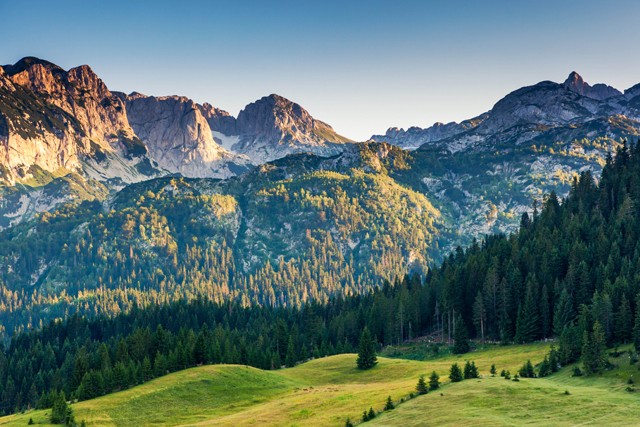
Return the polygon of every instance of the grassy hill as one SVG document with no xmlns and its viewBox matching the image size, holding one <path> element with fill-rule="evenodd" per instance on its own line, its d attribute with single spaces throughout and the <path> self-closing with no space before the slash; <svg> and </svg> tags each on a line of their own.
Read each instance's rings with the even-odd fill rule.
<svg viewBox="0 0 640 427">
<path fill-rule="evenodd" d="M 538 343 L 530 345 L 488 348 L 462 356 L 447 355 L 427 361 L 381 358 L 374 370 L 360 371 L 355 368 L 355 355 L 349 354 L 318 359 L 287 370 L 265 371 L 238 365 L 210 365 L 187 370 L 166 376 L 128 390 L 73 405 L 77 420 L 86 420 L 89 426 L 172 425 L 233 426 L 255 425 L 342 426 L 347 417 L 358 421 L 363 410 L 371 406 L 377 411 L 381 411 L 388 394 L 397 402 L 413 391 L 418 376 L 436 370 L 445 382 L 451 363 L 473 359 L 479 367 L 483 378 L 444 385 L 440 391 L 417 397 L 369 422 L 371 426 L 431 425 L 542 425 L 552 422 L 557 425 L 595 424 L 602 425 L 630 425 L 638 421 L 635 417 L 640 410 L 640 393 L 626 392 L 626 380 L 635 373 L 640 376 L 637 367 L 629 364 L 625 354 L 611 361 L 618 367 L 597 378 L 573 378 L 570 367 L 551 377 L 543 379 L 523 379 L 519 382 L 508 381 L 500 377 L 491 377 L 488 371 L 492 362 L 499 369 L 509 369 L 513 374 L 525 360 L 540 361 L 548 350 L 548 345 Z M 37 425 L 47 425 L 47 411 L 31 411 L 0 419 L 0 426 L 25 426 L 31 417 Z"/>
</svg>

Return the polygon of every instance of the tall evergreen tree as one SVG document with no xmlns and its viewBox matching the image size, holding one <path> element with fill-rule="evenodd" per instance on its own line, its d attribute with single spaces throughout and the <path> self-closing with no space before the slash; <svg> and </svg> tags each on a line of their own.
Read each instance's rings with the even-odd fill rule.
<svg viewBox="0 0 640 427">
<path fill-rule="evenodd" d="M 364 370 L 369 369 L 373 367 L 377 364 L 377 358 L 376 354 L 375 343 L 367 327 L 365 327 L 361 334 L 359 344 L 359 349 L 358 353 L 357 364 L 358 368 Z"/>
<path fill-rule="evenodd" d="M 606 341 L 604 331 L 599 321 L 597 319 L 593 326 L 593 330 L 590 334 L 588 331 L 584 331 L 582 358 L 584 368 L 587 374 L 592 374 L 601 373 L 606 366 L 607 361 L 606 354 Z"/>
<path fill-rule="evenodd" d="M 429 378 L 429 386 L 430 390 L 434 390 L 438 389 L 440 385 L 439 380 L 439 375 L 434 371 L 433 371 Z"/>
<path fill-rule="evenodd" d="M 469 352 L 470 348 L 468 332 L 466 327 L 464 321 L 459 314 L 456 319 L 456 323 L 454 331 L 454 343 L 453 352 L 456 354 L 463 354 Z"/>
</svg>

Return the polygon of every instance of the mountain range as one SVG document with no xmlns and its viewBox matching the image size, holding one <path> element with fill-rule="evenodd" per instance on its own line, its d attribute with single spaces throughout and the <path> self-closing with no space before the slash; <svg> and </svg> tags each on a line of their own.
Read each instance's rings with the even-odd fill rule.
<svg viewBox="0 0 640 427">
<path fill-rule="evenodd" d="M 29 57 L 0 69 L 0 228 L 0 280 L 3 284 L 0 315 L 8 328 L 17 330 L 33 323 L 74 312 L 95 314 L 177 299 L 198 297 L 285 306 L 364 292 L 411 271 L 422 273 L 452 250 L 488 233 L 514 231 L 523 215 L 552 191 L 564 197 L 579 174 L 588 172 L 597 177 L 610 154 L 640 134 L 640 84 L 622 92 L 604 84 L 589 85 L 574 71 L 564 83 L 543 82 L 516 90 L 497 102 L 490 111 L 460 123 L 436 124 L 429 128 L 389 129 L 385 135 L 375 135 L 367 142 L 355 142 L 337 134 L 329 125 L 312 117 L 303 107 L 280 96 L 271 94 L 248 105 L 235 117 L 221 109 L 178 96 L 160 97 L 112 92 L 87 65 L 65 70 L 47 61 Z"/>
</svg>

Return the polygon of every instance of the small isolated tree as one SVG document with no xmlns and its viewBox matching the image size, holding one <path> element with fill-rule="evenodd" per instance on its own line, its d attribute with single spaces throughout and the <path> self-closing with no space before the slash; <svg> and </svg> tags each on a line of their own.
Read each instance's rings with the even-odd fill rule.
<svg viewBox="0 0 640 427">
<path fill-rule="evenodd" d="M 427 394 L 429 389 L 427 385 L 425 380 L 424 375 L 421 375 L 416 386 L 417 393 L 421 395 L 426 394 Z"/>
<path fill-rule="evenodd" d="M 495 364 L 492 364 L 490 370 L 490 374 L 493 376 L 495 376 L 497 372 L 497 370 Z"/>
<path fill-rule="evenodd" d="M 361 419 L 361 422 L 365 422 L 369 421 L 368 413 L 366 409 L 363 412 Z"/>
<path fill-rule="evenodd" d="M 369 420 L 373 420 L 376 416 L 376 414 L 372 407 L 370 407 L 368 414 L 368 418 Z"/>
<path fill-rule="evenodd" d="M 393 410 L 395 407 L 393 402 L 390 395 L 389 397 L 388 395 L 384 408 L 385 411 L 389 410 Z"/>
<path fill-rule="evenodd" d="M 457 316 L 456 320 L 454 332 L 454 342 L 453 353 L 458 354 L 462 354 L 466 353 L 470 351 L 469 338 L 467 329 L 461 316 Z"/>
<path fill-rule="evenodd" d="M 475 363 L 475 361 L 471 361 L 470 374 L 471 375 L 470 378 L 479 378 L 479 372 L 477 367 Z"/>
<path fill-rule="evenodd" d="M 369 330 L 365 327 L 360 337 L 358 354 L 357 363 L 358 368 L 364 370 L 369 369 L 373 367 L 377 364 L 377 359 L 375 347 L 375 343 L 369 332 Z"/>
<path fill-rule="evenodd" d="M 345 423 L 345 427 L 354 427 L 354 425 L 348 417 Z"/>
<path fill-rule="evenodd" d="M 459 382 L 463 380 L 463 374 L 460 368 L 457 363 L 452 364 L 452 365 L 450 369 L 450 373 L 449 378 L 451 382 Z"/>
<path fill-rule="evenodd" d="M 439 375 L 434 371 L 433 371 L 429 378 L 429 386 L 430 390 L 435 390 L 439 388 Z"/>
<path fill-rule="evenodd" d="M 472 378 L 471 375 L 471 365 L 470 361 L 467 360 L 464 367 L 463 373 L 464 379 L 468 379 Z"/>
</svg>

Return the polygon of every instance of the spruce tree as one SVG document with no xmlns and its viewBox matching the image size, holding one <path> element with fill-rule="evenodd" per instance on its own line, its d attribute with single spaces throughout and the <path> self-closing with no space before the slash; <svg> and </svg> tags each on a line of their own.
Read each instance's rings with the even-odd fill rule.
<svg viewBox="0 0 640 427">
<path fill-rule="evenodd" d="M 593 326 L 593 330 L 590 334 L 585 330 L 583 341 L 582 359 L 584 368 L 587 374 L 594 374 L 602 372 L 606 366 L 607 361 L 606 354 L 606 341 L 604 332 L 600 323 L 597 319 Z"/>
<path fill-rule="evenodd" d="M 495 364 L 492 364 L 490 370 L 490 374 L 493 376 L 495 376 L 497 372 L 497 370 Z"/>
<path fill-rule="evenodd" d="M 372 407 L 371 406 L 368 412 L 368 419 L 371 420 L 375 418 L 376 416 L 376 414 Z"/>
<path fill-rule="evenodd" d="M 554 310 L 553 325 L 553 331 L 555 335 L 559 337 L 562 333 L 565 327 L 569 325 L 573 320 L 575 316 L 571 297 L 565 288 L 563 289 L 557 302 Z"/>
<path fill-rule="evenodd" d="M 479 378 L 479 372 L 474 360 L 471 363 L 470 372 L 471 378 Z"/>
<path fill-rule="evenodd" d="M 533 366 L 530 360 L 527 360 L 523 365 L 520 370 L 519 373 L 520 377 L 527 378 L 534 378 L 535 376 L 535 371 Z"/>
<path fill-rule="evenodd" d="M 66 397 L 63 391 L 59 392 L 61 393 L 57 393 L 53 399 L 53 403 L 51 411 L 50 420 L 52 424 L 65 424 L 67 420 L 67 404 Z"/>
<path fill-rule="evenodd" d="M 290 336 L 288 341 L 285 361 L 285 365 L 288 367 L 294 367 L 297 361 L 297 357 L 296 355 L 294 343 L 292 337 Z"/>
<path fill-rule="evenodd" d="M 463 373 L 464 379 L 468 379 L 473 378 L 472 375 L 471 363 L 467 360 L 464 367 Z"/>
<path fill-rule="evenodd" d="M 640 293 L 637 294 L 636 301 L 636 313 L 634 325 L 633 330 L 633 340 L 634 346 L 637 352 L 640 352 Z"/>
<path fill-rule="evenodd" d="M 438 389 L 440 385 L 439 380 L 439 375 L 434 371 L 433 371 L 429 378 L 429 386 L 430 390 L 434 390 Z"/>
<path fill-rule="evenodd" d="M 384 408 L 385 411 L 389 410 L 393 410 L 395 407 L 395 406 L 391 398 L 391 396 L 388 396 Z"/>
<path fill-rule="evenodd" d="M 419 395 L 428 394 L 428 387 L 425 380 L 424 375 L 421 375 L 416 386 L 416 389 Z"/>
<path fill-rule="evenodd" d="M 455 363 L 451 365 L 450 371 L 449 378 L 451 382 L 459 382 L 463 380 L 463 374 L 461 369 L 460 368 L 457 363 Z"/>
<path fill-rule="evenodd" d="M 469 352 L 470 349 L 468 333 L 467 329 L 461 316 L 456 317 L 456 323 L 454 331 L 454 341 L 453 354 L 463 354 Z"/>
<path fill-rule="evenodd" d="M 368 328 L 365 327 L 360 337 L 358 356 L 357 360 L 357 364 L 358 368 L 364 370 L 369 369 L 373 367 L 377 364 L 377 359 L 375 347 L 375 343 L 369 332 Z"/>
</svg>

